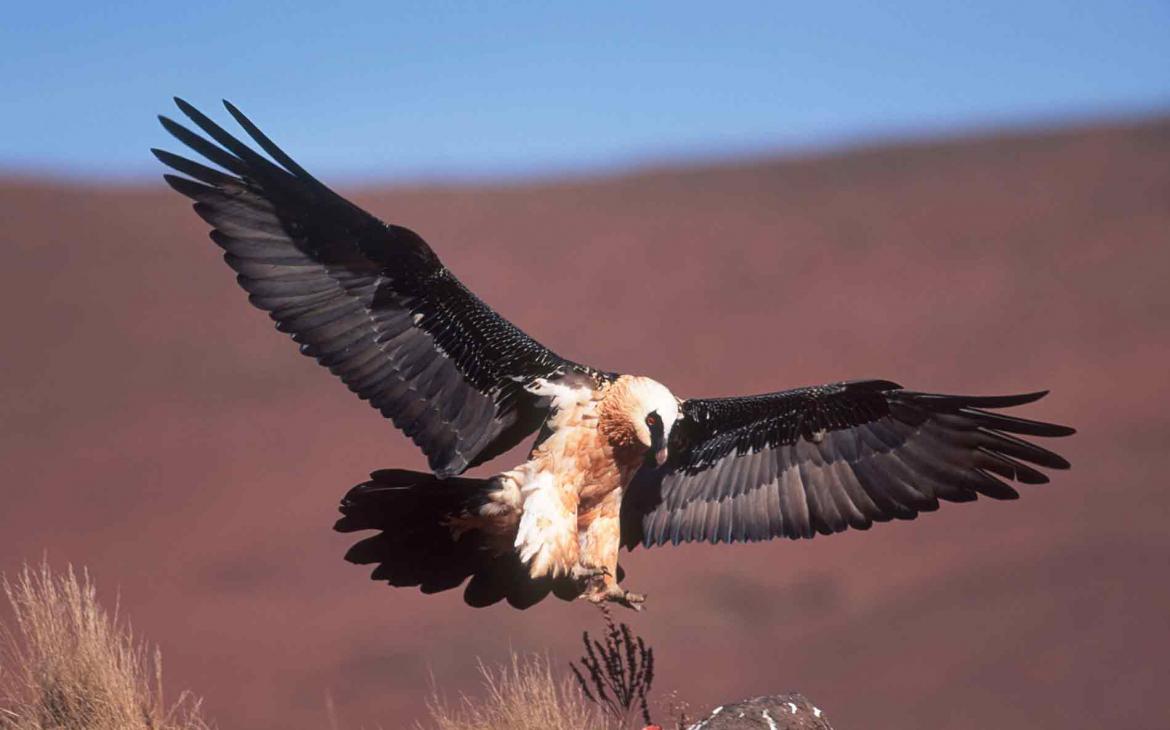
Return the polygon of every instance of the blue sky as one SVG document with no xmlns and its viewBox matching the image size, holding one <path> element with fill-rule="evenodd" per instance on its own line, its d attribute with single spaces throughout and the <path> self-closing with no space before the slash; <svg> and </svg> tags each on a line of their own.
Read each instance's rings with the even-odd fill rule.
<svg viewBox="0 0 1170 730">
<path fill-rule="evenodd" d="M 173 110 L 169 97 L 178 94 L 222 119 L 219 98 L 230 98 L 304 165 L 334 179 L 402 179 L 534 175 L 596 170 L 667 160 L 849 144 L 882 138 L 1170 112 L 1170 2 L 953 2 L 477 3 L 326 2 L 269 4 L 207 0 L 197 3 L 21 2 L 6 8 L 0 26 L 0 169 L 90 177 L 149 175 L 158 171 L 146 148 L 168 143 L 153 115 Z"/>
</svg>

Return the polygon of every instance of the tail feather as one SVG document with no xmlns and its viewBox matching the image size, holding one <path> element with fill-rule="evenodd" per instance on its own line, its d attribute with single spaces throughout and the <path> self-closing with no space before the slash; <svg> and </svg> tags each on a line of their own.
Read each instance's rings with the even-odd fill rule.
<svg viewBox="0 0 1170 730">
<path fill-rule="evenodd" d="M 449 518 L 479 509 L 493 487 L 491 480 L 464 478 L 439 479 L 430 474 L 395 469 L 374 472 L 369 480 L 352 488 L 340 502 L 342 516 L 333 528 L 344 533 L 378 529 L 379 533 L 356 542 L 344 556 L 351 563 L 376 566 L 370 578 L 398 586 L 417 586 L 424 594 L 454 589 L 470 577 L 463 599 L 471 606 L 487 606 L 503 600 L 518 608 L 527 608 L 545 598 L 553 587 L 553 581 L 531 579 L 513 550 L 500 554 L 488 548 L 479 532 L 470 529 L 456 536 L 447 525 Z"/>
</svg>

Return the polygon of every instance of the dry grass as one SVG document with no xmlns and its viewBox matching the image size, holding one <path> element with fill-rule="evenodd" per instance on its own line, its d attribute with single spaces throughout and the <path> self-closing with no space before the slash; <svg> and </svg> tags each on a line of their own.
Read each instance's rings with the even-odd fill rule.
<svg viewBox="0 0 1170 730">
<path fill-rule="evenodd" d="M 481 666 L 485 696 L 479 700 L 464 696 L 453 706 L 436 693 L 428 703 L 430 722 L 418 727 L 433 730 L 548 730 L 554 728 L 570 728 L 586 730 L 619 730 L 624 725 L 611 718 L 586 699 L 571 676 L 556 677 L 547 658 L 539 656 L 523 657 L 513 653 L 511 665 L 493 669 Z"/>
<path fill-rule="evenodd" d="M 0 654 L 0 729 L 15 730 L 207 730 L 211 726 L 200 718 L 198 701 L 186 693 L 169 707 L 163 699 L 160 655 L 136 638 L 116 612 L 109 614 L 97 603 L 95 587 L 85 572 L 79 578 L 72 569 L 57 576 L 44 564 L 34 570 L 26 566 L 15 580 L 3 579 L 3 588 L 11 607 L 15 625 L 2 627 L 5 641 Z"/>
<path fill-rule="evenodd" d="M 199 702 L 186 692 L 171 706 L 163 700 L 160 655 L 135 636 L 115 610 L 110 614 L 98 604 L 94 585 L 85 572 L 78 575 L 71 569 L 56 575 L 44 564 L 34 569 L 26 566 L 14 580 L 0 581 L 11 608 L 12 624 L 0 624 L 0 730 L 210 730 L 211 726 L 200 717 Z M 589 700 L 574 676 L 554 672 L 547 657 L 512 655 L 510 664 L 494 669 L 481 665 L 483 692 L 477 698 L 463 696 L 452 705 L 435 690 L 427 706 L 431 718 L 419 730 L 547 730 L 558 727 L 579 730 L 618 730 L 643 727 L 615 715 L 628 715 L 633 700 L 622 705 L 622 714 L 603 702 Z M 330 699 L 327 710 L 331 727 L 339 725 Z M 593 647 L 603 653 L 608 644 Z M 629 697 L 645 697 L 632 690 Z M 609 622 L 610 633 L 618 630 Z"/>
</svg>

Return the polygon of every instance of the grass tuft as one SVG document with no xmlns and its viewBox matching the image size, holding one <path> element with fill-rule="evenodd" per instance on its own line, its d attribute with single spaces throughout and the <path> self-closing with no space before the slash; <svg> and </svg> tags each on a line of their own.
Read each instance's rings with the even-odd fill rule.
<svg viewBox="0 0 1170 730">
<path fill-rule="evenodd" d="M 4 640 L 0 650 L 0 729 L 18 730 L 208 730 L 211 726 L 201 719 L 198 699 L 184 692 L 174 704 L 168 706 L 163 699 L 160 653 L 135 637 L 129 626 L 119 620 L 116 607 L 112 614 L 105 611 L 96 601 L 96 590 L 87 573 L 76 575 L 71 566 L 64 574 L 55 575 L 45 563 L 34 569 L 26 565 L 14 581 L 3 577 L 2 586 L 10 606 L 14 624 L 0 626 Z"/>
<path fill-rule="evenodd" d="M 435 692 L 427 703 L 431 721 L 418 727 L 428 730 L 546 730 L 552 728 L 579 728 L 585 730 L 617 730 L 624 726 L 587 700 L 571 677 L 556 678 L 547 658 L 538 655 L 522 656 L 513 653 L 511 664 L 494 669 L 480 665 L 485 695 L 481 700 L 463 696 L 453 706 Z"/>
</svg>

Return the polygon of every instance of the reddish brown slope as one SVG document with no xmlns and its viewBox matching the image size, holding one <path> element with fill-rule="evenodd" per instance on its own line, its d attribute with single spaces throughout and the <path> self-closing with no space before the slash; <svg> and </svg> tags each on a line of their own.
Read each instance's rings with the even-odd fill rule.
<svg viewBox="0 0 1170 730">
<path fill-rule="evenodd" d="M 751 392 L 842 378 L 889 377 L 918 388 L 984 393 L 1051 387 L 1055 394 L 1027 413 L 1079 426 L 1081 434 L 1060 444 L 1076 469 L 1015 502 L 952 506 L 918 521 L 803 543 L 638 551 L 626 560 L 629 586 L 651 594 L 650 613 L 632 619 L 659 651 L 661 690 L 674 688 L 697 705 L 798 688 L 826 708 L 839 728 L 1138 727 L 1169 715 L 1170 591 L 1168 366 L 1170 359 L 1170 120 L 1127 127 L 858 151 L 825 158 L 667 171 L 556 185 L 394 191 L 356 195 L 369 209 L 421 231 L 470 287 L 532 334 L 565 355 L 606 368 L 654 374 L 685 396 Z M 550 601 L 528 612 L 466 609 L 455 594 L 427 597 L 366 582 L 363 571 L 340 561 L 347 539 L 329 532 L 337 497 L 373 467 L 424 465 L 400 435 L 292 348 L 243 298 L 187 204 L 167 191 L 10 183 L 1 187 L 3 378 L 0 382 L 4 510 L 0 511 L 0 570 L 41 557 L 89 565 L 111 597 L 116 587 L 138 630 L 162 642 L 171 681 L 200 690 L 223 728 L 321 727 L 328 692 L 351 725 L 398 727 L 419 715 L 429 672 L 452 692 L 473 688 L 475 657 L 498 661 L 511 648 L 574 656 L 580 629 L 597 627 L 591 608 Z"/>
</svg>

